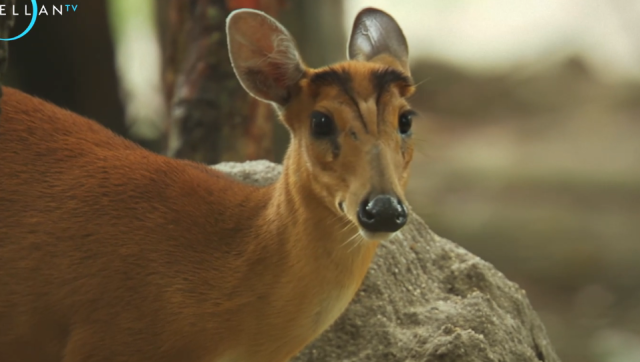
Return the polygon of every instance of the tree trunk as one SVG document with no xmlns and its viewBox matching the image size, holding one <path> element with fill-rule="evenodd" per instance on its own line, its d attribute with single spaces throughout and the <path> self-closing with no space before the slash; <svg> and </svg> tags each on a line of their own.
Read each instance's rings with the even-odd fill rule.
<svg viewBox="0 0 640 362">
<path fill-rule="evenodd" d="M 172 157 L 188 159 L 211 164 L 226 160 L 273 159 L 273 136 L 274 116 L 270 106 L 251 98 L 238 82 L 232 68 L 227 51 L 225 24 L 229 11 L 239 7 L 253 7 L 274 15 L 283 5 L 281 0 L 235 0 L 231 1 L 217 0 L 157 0 L 157 11 L 160 23 L 163 58 L 163 81 L 166 101 L 169 109 L 169 119 L 166 131 L 165 153 Z"/>
<path fill-rule="evenodd" d="M 10 38 L 10 31 L 14 23 L 13 12 L 7 12 L 6 15 L 0 17 L 0 38 Z M 8 58 L 8 41 L 0 41 L 0 86 L 7 66 Z M 0 0 L 0 4 L 5 8 L 11 8 L 15 4 L 15 0 Z M 2 88 L 0 87 L 0 98 L 2 97 Z"/>
<path fill-rule="evenodd" d="M 435 235 L 416 214 L 411 213 L 409 223 L 396 238 L 381 245 L 366 278 L 355 299 L 335 324 L 302 352 L 293 362 L 335 361 L 392 362 L 422 361 L 479 362 L 516 361 L 521 362 L 559 361 L 542 324 L 527 298 L 526 293 L 492 266 L 450 241 Z M 214 167 L 244 182 L 260 185 L 273 183 L 281 174 L 281 166 L 264 161 L 241 163 L 223 163 Z"/>
</svg>

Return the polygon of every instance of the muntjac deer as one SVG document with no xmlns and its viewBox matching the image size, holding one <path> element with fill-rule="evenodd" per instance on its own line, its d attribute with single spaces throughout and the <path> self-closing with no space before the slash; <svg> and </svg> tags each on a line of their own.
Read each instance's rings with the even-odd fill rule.
<svg viewBox="0 0 640 362">
<path fill-rule="evenodd" d="M 408 215 L 404 190 L 413 153 L 411 131 L 413 113 L 405 99 L 414 91 L 409 71 L 407 42 L 397 23 L 387 13 L 369 8 L 358 13 L 348 47 L 348 61 L 320 69 L 309 69 L 302 63 L 291 35 L 273 19 L 255 10 L 237 10 L 227 18 L 229 55 L 240 83 L 255 97 L 274 104 L 292 137 L 280 179 L 269 187 L 254 187 L 238 182 L 202 164 L 160 156 L 147 151 L 105 129 L 97 123 L 11 88 L 4 88 L 0 126 L 0 362 L 286 362 L 324 330 L 343 312 L 362 282 L 378 245 L 406 225 Z"/>
</svg>

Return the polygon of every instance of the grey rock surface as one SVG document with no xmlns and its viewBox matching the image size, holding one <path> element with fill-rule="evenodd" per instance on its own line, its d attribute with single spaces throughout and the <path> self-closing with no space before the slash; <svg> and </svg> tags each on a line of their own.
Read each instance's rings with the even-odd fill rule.
<svg viewBox="0 0 640 362">
<path fill-rule="evenodd" d="M 408 224 L 395 239 L 382 244 L 359 292 L 346 311 L 334 324 L 300 354 L 294 361 L 404 362 L 409 361 L 467 362 L 512 362 L 559 361 L 542 324 L 529 302 L 525 292 L 492 266 L 454 243 L 434 234 L 418 216 L 412 213 Z M 281 171 L 281 166 L 267 161 L 253 161 L 242 163 L 222 163 L 214 167 L 244 182 L 260 185 L 265 185 L 276 181 Z"/>
</svg>

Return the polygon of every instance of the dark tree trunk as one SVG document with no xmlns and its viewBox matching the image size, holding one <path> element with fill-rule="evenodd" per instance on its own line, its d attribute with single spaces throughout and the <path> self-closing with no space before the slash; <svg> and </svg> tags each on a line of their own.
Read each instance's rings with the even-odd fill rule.
<svg viewBox="0 0 640 362">
<path fill-rule="evenodd" d="M 7 12 L 7 15 L 0 17 L 0 38 L 9 38 L 9 34 L 10 30 L 14 23 L 13 12 Z M 6 69 L 8 58 L 8 41 L 0 41 L 0 86 Z M 15 0 L 0 0 L 0 5 L 2 5 L 6 8 L 8 8 L 15 4 Z M 2 97 L 2 88 L 0 87 L 0 97 Z"/>
<path fill-rule="evenodd" d="M 275 117 L 269 106 L 250 97 L 237 81 L 228 57 L 225 27 L 225 21 L 231 10 L 241 7 L 253 7 L 274 15 L 283 5 L 281 0 L 230 1 L 218 0 L 157 0 L 163 56 L 163 82 L 169 113 L 169 119 L 166 130 L 165 153 L 172 157 L 195 160 L 209 164 L 230 160 L 273 159 L 273 130 Z"/>
</svg>

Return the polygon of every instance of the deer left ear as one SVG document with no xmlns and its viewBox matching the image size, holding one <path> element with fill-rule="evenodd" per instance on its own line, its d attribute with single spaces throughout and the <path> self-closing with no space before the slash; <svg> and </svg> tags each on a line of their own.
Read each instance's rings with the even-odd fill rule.
<svg viewBox="0 0 640 362">
<path fill-rule="evenodd" d="M 366 8 L 359 12 L 354 22 L 348 48 L 348 58 L 353 60 L 372 61 L 381 63 L 397 68 L 410 75 L 408 60 L 408 47 L 406 39 L 400 27 L 394 19 L 388 14 L 380 10 L 373 8 Z"/>
</svg>

